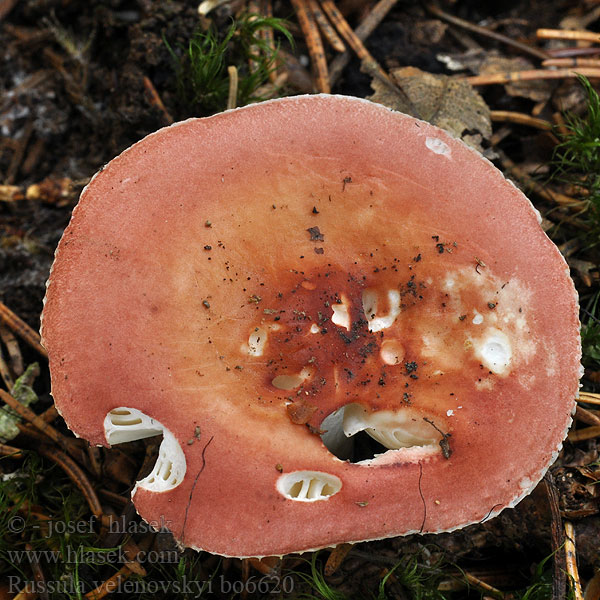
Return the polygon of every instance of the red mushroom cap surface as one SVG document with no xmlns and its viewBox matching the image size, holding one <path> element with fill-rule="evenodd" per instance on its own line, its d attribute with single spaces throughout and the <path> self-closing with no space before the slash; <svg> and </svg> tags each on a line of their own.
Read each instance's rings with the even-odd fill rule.
<svg viewBox="0 0 600 600">
<path fill-rule="evenodd" d="M 136 485 L 133 502 L 144 519 L 168 527 L 183 545 L 237 557 L 275 555 L 410 533 L 447 531 L 491 517 L 529 493 L 556 457 L 571 420 L 579 379 L 580 341 L 577 297 L 564 259 L 539 226 L 539 216 L 526 197 L 488 161 L 438 128 L 361 99 L 319 95 L 282 99 L 176 124 L 150 135 L 110 162 L 87 186 L 58 247 L 43 314 L 43 341 L 49 353 L 54 399 L 70 429 L 93 444 L 107 445 L 163 433 L 160 455 L 152 473 Z M 359 459 L 347 444 L 360 436 L 379 446 Z"/>
</svg>

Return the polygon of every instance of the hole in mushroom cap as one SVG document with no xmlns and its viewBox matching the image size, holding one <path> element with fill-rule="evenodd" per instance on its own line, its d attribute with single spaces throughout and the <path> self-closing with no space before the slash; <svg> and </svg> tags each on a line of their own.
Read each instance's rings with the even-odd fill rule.
<svg viewBox="0 0 600 600">
<path fill-rule="evenodd" d="M 173 434 L 159 422 L 138 410 L 132 408 L 120 407 L 109 411 L 104 420 L 104 428 L 106 440 L 112 445 L 151 437 L 162 434 L 163 438 L 159 450 L 159 454 L 151 473 L 145 478 L 137 482 L 134 492 L 138 487 L 156 492 L 163 492 L 168 491 L 179 485 L 185 476 L 186 468 L 185 456 L 179 444 Z"/>
<path fill-rule="evenodd" d="M 360 464 L 369 464 L 388 451 L 398 451 L 402 460 L 417 460 L 441 452 L 440 442 L 445 425 L 439 418 L 424 414 L 408 407 L 395 411 L 377 411 L 371 412 L 359 404 L 352 403 L 337 410 L 324 419 L 320 428 L 326 432 L 320 436 L 327 449 L 340 459 Z"/>
<path fill-rule="evenodd" d="M 344 327 L 349 330 L 351 324 L 347 306 L 343 305 L 334 305 L 331 307 L 333 311 L 333 315 L 331 319 L 334 324 Z"/>
<path fill-rule="evenodd" d="M 327 473 L 316 471 L 296 471 L 283 474 L 278 478 L 276 485 L 278 491 L 285 497 L 291 500 L 307 502 L 312 502 L 322 500 L 326 500 L 333 495 L 340 491 L 342 484 L 341 480 L 337 476 Z"/>
<path fill-rule="evenodd" d="M 392 289 L 387 291 L 388 311 L 385 315 L 378 315 L 378 308 L 379 304 L 378 295 L 376 291 L 372 289 L 367 289 L 363 291 L 362 298 L 363 310 L 368 323 L 368 329 L 372 332 L 377 332 L 392 326 L 400 313 L 400 305 L 401 297 L 398 290 Z"/>
</svg>

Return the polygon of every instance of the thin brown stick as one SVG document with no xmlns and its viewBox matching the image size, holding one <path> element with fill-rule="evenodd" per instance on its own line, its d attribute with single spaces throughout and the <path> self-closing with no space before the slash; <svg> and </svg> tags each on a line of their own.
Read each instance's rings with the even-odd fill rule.
<svg viewBox="0 0 600 600">
<path fill-rule="evenodd" d="M 568 136 L 570 133 L 568 129 L 563 115 L 561 112 L 558 111 L 552 114 L 552 119 L 559 133 L 563 136 Z"/>
<path fill-rule="evenodd" d="M 36 588 L 41 590 L 40 595 L 41 600 L 49 600 L 48 589 L 47 591 L 46 580 L 37 552 L 33 552 L 33 547 L 30 543 L 26 543 L 25 546 L 26 551 L 36 585 Z"/>
<path fill-rule="evenodd" d="M 321 9 L 316 0 L 308 0 L 310 8 L 315 19 L 322 33 L 334 50 L 341 53 L 346 50 L 346 46 L 336 32 Z"/>
<path fill-rule="evenodd" d="M 124 497 L 109 490 L 103 489 L 102 488 L 98 490 L 99 495 L 103 496 L 105 498 L 111 503 L 121 508 L 125 507 L 130 501 L 130 500 Z"/>
<path fill-rule="evenodd" d="M 344 543 L 334 547 L 327 560 L 324 569 L 325 576 L 331 576 L 338 570 L 354 545 L 350 543 Z"/>
<path fill-rule="evenodd" d="M 24 156 L 34 129 L 33 121 L 28 121 L 25 126 L 23 135 L 16 141 L 17 145 L 7 171 L 7 173 L 3 183 L 11 185 L 14 183 L 18 174 L 23 161 Z"/>
<path fill-rule="evenodd" d="M 584 402 L 586 403 L 600 405 L 600 394 L 588 392 L 580 392 L 579 399 L 578 397 L 578 402 Z"/>
<path fill-rule="evenodd" d="M 465 579 L 469 585 L 474 587 L 485 593 L 486 596 L 490 596 L 499 600 L 504 600 L 506 597 L 505 593 L 498 589 L 488 584 L 474 575 L 464 570 L 463 574 Z"/>
<path fill-rule="evenodd" d="M 427 4 L 427 10 L 436 16 L 454 25 L 478 34 L 495 40 L 501 42 L 539 59 L 544 59 L 549 56 L 542 50 L 517 41 L 484 27 L 479 26 L 449 14 L 443 11 L 438 7 L 433 4 Z"/>
<path fill-rule="evenodd" d="M 569 47 L 565 48 L 555 48 L 547 49 L 547 53 L 550 58 L 572 57 L 585 56 L 596 56 L 600 55 L 600 47 Z"/>
<path fill-rule="evenodd" d="M 600 426 L 585 427 L 587 428 L 569 432 L 567 439 L 573 443 L 586 440 L 595 438 L 600 436 Z"/>
<path fill-rule="evenodd" d="M 40 416 L 46 423 L 50 423 L 53 422 L 57 417 L 58 419 L 59 414 L 54 404 L 51 406 L 42 413 L 41 412 Z"/>
<path fill-rule="evenodd" d="M 228 68 L 229 84 L 229 88 L 227 104 L 227 109 L 232 109 L 237 106 L 238 84 L 238 71 L 236 66 L 230 65 Z"/>
<path fill-rule="evenodd" d="M 275 56 L 276 52 L 276 47 L 273 29 L 272 27 L 266 27 L 261 29 L 260 34 L 262 38 L 269 48 L 270 56 Z M 272 0 L 261 0 L 260 9 L 261 14 L 267 19 L 273 18 L 273 9 Z M 270 69 L 268 76 L 271 83 L 275 82 L 281 73 L 279 67 L 282 60 L 276 60 L 272 69 Z"/>
<path fill-rule="evenodd" d="M 322 93 L 331 93 L 327 63 L 325 56 L 325 52 L 318 28 L 307 5 L 306 0 L 291 0 L 301 28 L 305 37 L 308 50 L 314 68 L 316 89 Z"/>
<path fill-rule="evenodd" d="M 491 120 L 498 122 L 510 122 L 528 126 L 544 130 L 552 130 L 552 124 L 545 120 L 533 117 L 525 113 L 514 112 L 510 111 L 492 110 L 490 113 Z"/>
<path fill-rule="evenodd" d="M 569 196 L 552 190 L 542 185 L 538 182 L 534 180 L 529 176 L 509 158 L 504 153 L 499 152 L 501 162 L 504 168 L 511 176 L 520 181 L 526 188 L 540 197 L 554 202 L 559 205 L 571 208 L 581 207 L 582 203 Z"/>
<path fill-rule="evenodd" d="M 362 41 L 354 32 L 332 0 L 321 0 L 321 5 L 327 16 L 331 21 L 339 33 L 345 40 L 361 61 L 373 64 L 377 64 L 375 59 L 366 48 Z M 379 67 L 383 74 L 387 77 L 387 74 Z"/>
<path fill-rule="evenodd" d="M 556 39 L 567 40 L 586 41 L 600 43 L 600 34 L 589 31 L 580 30 L 546 29 L 542 28 L 536 31 L 536 36 L 540 39 Z"/>
<path fill-rule="evenodd" d="M 158 109 L 162 114 L 166 123 L 171 124 L 175 121 L 166 108 L 161 98 L 151 80 L 147 76 L 143 76 L 143 82 L 147 99 L 150 105 Z"/>
<path fill-rule="evenodd" d="M 3 390 L 0 390 L 0 400 L 4 402 L 20 416 L 24 419 L 32 424 L 49 438 L 62 447 L 66 449 L 69 445 L 67 439 L 53 427 L 30 409 L 19 402 L 9 394 Z"/>
<path fill-rule="evenodd" d="M 100 600 L 110 594 L 119 590 L 121 583 L 132 575 L 133 573 L 126 564 L 109 578 L 93 590 L 85 594 L 85 598 L 92 600 Z"/>
<path fill-rule="evenodd" d="M 0 376 L 4 382 L 7 389 L 12 390 L 14 384 L 14 380 L 9 366 L 4 357 L 3 352 L 0 346 Z"/>
<path fill-rule="evenodd" d="M 563 554 L 560 550 L 564 543 L 564 531 L 559 504 L 559 495 L 552 475 L 549 470 L 544 477 L 544 482 L 547 494 L 551 517 L 550 529 L 552 542 L 553 560 L 552 600 L 561 600 L 565 597 L 566 585 L 565 563 Z"/>
<path fill-rule="evenodd" d="M 357 38 L 363 42 L 369 37 L 399 0 L 380 0 L 364 18 L 360 23 L 354 32 Z M 351 53 L 347 50 L 335 58 L 330 65 L 330 80 L 332 85 L 337 81 L 344 69 L 350 61 L 351 57 Z"/>
<path fill-rule="evenodd" d="M 0 323 L 0 338 L 4 343 L 10 357 L 12 371 L 17 377 L 23 374 L 24 368 L 23 360 L 17 340 L 12 331 Z"/>
<path fill-rule="evenodd" d="M 587 68 L 585 67 L 594 68 L 600 68 L 600 59 L 594 58 L 571 57 L 569 58 L 554 58 L 545 60 L 541 63 L 543 67 L 558 67 Z"/>
<path fill-rule="evenodd" d="M 17 459 L 23 458 L 23 453 L 21 449 L 10 446 L 4 444 L 0 444 L 0 455 L 5 456 L 9 456 L 13 458 L 19 458 Z"/>
<path fill-rule="evenodd" d="M 4 322 L 7 326 L 26 342 L 43 356 L 47 358 L 47 353 L 40 342 L 40 336 L 28 325 L 14 313 L 4 304 L 0 301 L 0 321 Z"/>
<path fill-rule="evenodd" d="M 64 453 L 53 448 L 47 448 L 43 446 L 38 448 L 38 452 L 50 460 L 56 463 L 69 477 L 79 489 L 89 505 L 91 511 L 97 518 L 101 518 L 103 514 L 101 504 L 95 491 L 89 480 L 83 471 L 74 460 Z"/>
<path fill-rule="evenodd" d="M 584 408 L 578 405 L 576 408 L 576 413 L 575 415 L 576 419 L 589 425 L 600 426 L 600 418 L 595 413 Z"/>
<path fill-rule="evenodd" d="M 479 85 L 502 84 L 519 81 L 525 81 L 553 79 L 574 78 L 580 75 L 592 78 L 600 78 L 600 68 L 581 68 L 576 71 L 571 69 L 557 69 L 553 70 L 539 69 L 529 70 L 507 73 L 496 73 L 483 75 L 479 75 L 465 78 L 471 85 Z"/>
<path fill-rule="evenodd" d="M 575 600 L 584 600 L 581 584 L 578 571 L 576 555 L 576 541 L 574 528 L 571 522 L 565 521 L 564 525 L 565 531 L 565 546 L 566 566 Z"/>
</svg>

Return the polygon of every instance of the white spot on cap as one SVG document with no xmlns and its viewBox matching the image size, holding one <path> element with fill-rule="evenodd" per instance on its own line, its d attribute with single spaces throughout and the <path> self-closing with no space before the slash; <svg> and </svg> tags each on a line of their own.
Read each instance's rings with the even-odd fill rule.
<svg viewBox="0 0 600 600">
<path fill-rule="evenodd" d="M 528 490 L 532 487 L 533 483 L 531 479 L 526 477 L 527 478 L 523 478 L 519 483 L 519 485 L 523 490 Z"/>
<path fill-rule="evenodd" d="M 494 373 L 499 374 L 504 374 L 507 370 L 512 358 L 512 350 L 510 342 L 506 334 L 495 328 L 488 328 L 486 337 L 474 343 L 476 354 L 480 359 L 485 367 Z"/>
<path fill-rule="evenodd" d="M 450 156 L 451 150 L 449 146 L 444 142 L 438 138 L 432 137 L 427 137 L 425 143 L 427 148 L 433 152 L 437 154 Z"/>
<path fill-rule="evenodd" d="M 475 316 L 473 318 L 472 323 L 476 325 L 482 324 L 484 320 L 483 316 L 476 310 L 474 310 L 474 314 Z"/>
<path fill-rule="evenodd" d="M 454 411 L 452 409 L 448 409 L 446 413 L 448 417 L 452 416 L 454 415 Z"/>
</svg>

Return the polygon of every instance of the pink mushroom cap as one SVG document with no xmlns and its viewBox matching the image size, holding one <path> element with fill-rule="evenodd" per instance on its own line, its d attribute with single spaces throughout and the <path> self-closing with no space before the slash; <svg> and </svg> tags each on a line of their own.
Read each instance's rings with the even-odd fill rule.
<svg viewBox="0 0 600 600">
<path fill-rule="evenodd" d="M 579 380 L 580 344 L 577 296 L 564 259 L 539 226 L 539 215 L 527 198 L 488 161 L 437 127 L 358 98 L 319 95 L 287 98 L 180 123 L 151 134 L 110 162 L 87 186 L 60 243 L 48 285 L 42 332 L 49 359 L 56 407 L 74 433 L 93 444 L 107 445 L 163 433 L 157 466 L 132 492 L 136 508 L 145 520 L 167 526 L 183 545 L 239 557 L 275 555 L 412 533 L 448 531 L 489 518 L 528 495 L 557 456 L 571 421 Z M 351 442 L 358 434 L 377 441 L 381 449 L 361 460 L 352 457 Z"/>
</svg>

